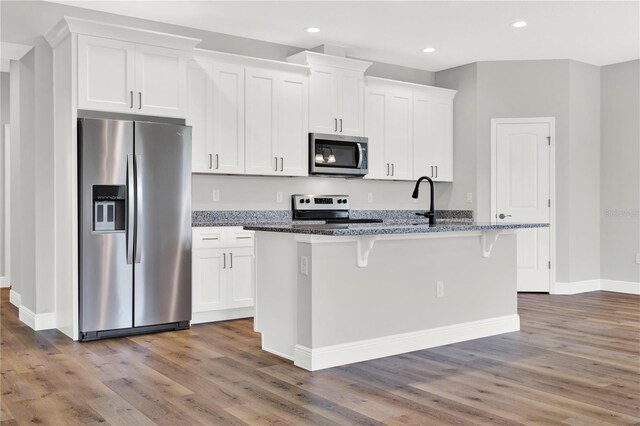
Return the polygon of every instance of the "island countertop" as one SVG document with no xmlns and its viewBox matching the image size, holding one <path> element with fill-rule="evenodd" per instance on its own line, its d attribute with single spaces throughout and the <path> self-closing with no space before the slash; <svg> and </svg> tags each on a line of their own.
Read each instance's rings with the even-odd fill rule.
<svg viewBox="0 0 640 426">
<path fill-rule="evenodd" d="M 365 223 L 337 224 L 291 222 L 287 223 L 260 224 L 244 225 L 245 230 L 317 235 L 344 236 L 399 234 L 447 232 L 482 231 L 496 231 L 514 229 L 537 228 L 549 227 L 549 223 L 483 223 L 464 221 L 444 221 L 435 225 L 429 225 L 427 221 L 415 220 L 411 221 L 394 221 L 379 223 Z"/>
</svg>

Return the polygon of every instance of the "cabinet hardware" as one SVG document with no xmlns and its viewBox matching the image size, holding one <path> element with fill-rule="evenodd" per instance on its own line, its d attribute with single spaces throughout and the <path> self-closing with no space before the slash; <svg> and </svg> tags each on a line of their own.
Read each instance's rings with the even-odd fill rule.
<svg viewBox="0 0 640 426">
<path fill-rule="evenodd" d="M 433 166 L 429 166 L 431 167 L 431 173 L 430 177 L 434 177 L 434 170 Z"/>
<path fill-rule="evenodd" d="M 208 167 L 210 169 L 212 169 L 212 154 L 208 154 L 208 158 L 209 162 Z"/>
<path fill-rule="evenodd" d="M 201 239 L 205 241 L 216 240 L 217 242 L 218 238 L 218 237 L 204 237 Z"/>
<path fill-rule="evenodd" d="M 339 119 L 340 127 L 338 128 L 340 128 L 339 132 L 343 132 L 343 123 L 342 125 L 343 120 L 341 119 Z"/>
<path fill-rule="evenodd" d="M 334 118 L 334 131 L 337 132 L 338 130 L 338 119 L 336 118 Z"/>
<path fill-rule="evenodd" d="M 277 173 L 278 169 L 278 158 L 276 157 L 274 157 L 275 163 L 275 167 L 274 171 L 276 171 Z"/>
<path fill-rule="evenodd" d="M 548 264 L 548 269 L 551 269 L 551 261 L 549 261 Z"/>
<path fill-rule="evenodd" d="M 390 166 L 389 168 L 389 163 L 386 163 L 386 176 L 389 176 Z"/>
<path fill-rule="evenodd" d="M 139 96 L 139 110 L 141 110 L 142 106 L 142 92 L 138 92 Z"/>
<path fill-rule="evenodd" d="M 236 239 L 250 239 L 253 237 L 249 236 L 237 236 Z"/>
<path fill-rule="evenodd" d="M 219 169 L 219 154 L 216 154 L 216 169 Z"/>
<path fill-rule="evenodd" d="M 501 219 L 505 219 L 507 217 L 512 217 L 512 215 L 505 215 L 504 213 L 502 213 L 497 216 Z"/>
<path fill-rule="evenodd" d="M 435 178 L 439 177 L 438 176 L 438 166 L 435 166 Z"/>
<path fill-rule="evenodd" d="M 284 161 L 283 157 L 280 157 L 281 163 L 280 171 L 282 172 L 284 167 Z"/>
<path fill-rule="evenodd" d="M 134 95 L 133 91 L 130 91 L 130 109 L 133 109 L 134 107 Z"/>
<path fill-rule="evenodd" d="M 551 201 L 552 200 L 548 199 L 548 207 L 551 207 Z"/>
<path fill-rule="evenodd" d="M 391 176 L 395 176 L 395 167 L 394 163 L 391 163 Z"/>
<path fill-rule="evenodd" d="M 229 253 L 230 259 L 230 269 L 234 268 L 233 267 L 233 253 Z"/>
<path fill-rule="evenodd" d="M 226 269 L 226 253 L 223 253 L 223 269 Z"/>
</svg>

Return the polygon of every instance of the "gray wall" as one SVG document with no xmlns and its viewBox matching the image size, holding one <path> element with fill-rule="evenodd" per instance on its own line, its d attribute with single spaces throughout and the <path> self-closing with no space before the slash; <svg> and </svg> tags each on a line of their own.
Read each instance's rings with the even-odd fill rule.
<svg viewBox="0 0 640 426">
<path fill-rule="evenodd" d="M 5 245 L 5 231 L 4 224 L 5 220 L 4 211 L 6 203 L 4 189 L 5 184 L 4 177 L 5 146 L 4 133 L 4 125 L 9 124 L 10 116 L 10 74 L 7 72 L 1 72 L 0 75 L 0 171 L 0 259 L 0 277 L 5 276 L 6 267 L 5 266 L 5 255 L 7 248 Z"/>
<path fill-rule="evenodd" d="M 491 195 L 490 122 L 492 118 L 556 117 L 556 180 L 557 280 L 561 283 L 599 278 L 599 214 L 594 206 L 599 205 L 599 185 L 597 181 L 599 174 L 599 67 L 568 60 L 544 60 L 539 61 L 509 61 L 481 62 L 436 73 L 436 85 L 458 90 L 454 119 L 455 168 L 456 172 L 450 205 L 456 205 L 458 199 L 471 188 L 475 188 L 475 213 L 479 221 L 489 221 Z"/>
<path fill-rule="evenodd" d="M 640 60 L 601 67 L 601 167 L 600 172 L 601 196 L 601 274 L 603 279 L 640 282 L 640 265 L 635 263 L 636 253 L 640 253 L 640 98 Z"/>
</svg>

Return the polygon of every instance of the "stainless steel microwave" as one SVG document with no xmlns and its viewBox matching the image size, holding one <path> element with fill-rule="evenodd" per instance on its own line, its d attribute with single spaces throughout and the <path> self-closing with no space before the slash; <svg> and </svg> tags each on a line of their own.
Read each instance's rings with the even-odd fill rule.
<svg viewBox="0 0 640 426">
<path fill-rule="evenodd" d="M 363 137 L 314 133 L 310 133 L 309 136 L 309 173 L 314 175 L 363 176 L 368 173 L 368 138 Z"/>
</svg>

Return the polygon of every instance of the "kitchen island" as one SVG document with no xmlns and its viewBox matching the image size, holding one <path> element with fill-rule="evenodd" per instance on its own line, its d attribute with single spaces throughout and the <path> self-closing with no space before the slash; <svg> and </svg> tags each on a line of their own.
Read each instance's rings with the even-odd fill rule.
<svg viewBox="0 0 640 426">
<path fill-rule="evenodd" d="M 516 282 L 516 231 L 522 228 L 547 227 L 549 224 L 482 224 L 467 222 L 446 222 L 430 226 L 426 221 L 415 220 L 365 224 L 288 223 L 244 226 L 256 232 L 256 302 L 255 329 L 262 334 L 262 349 L 291 360 L 298 366 L 311 371 L 519 330 Z"/>
</svg>

